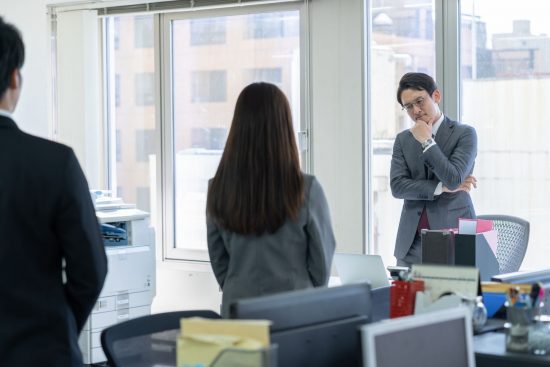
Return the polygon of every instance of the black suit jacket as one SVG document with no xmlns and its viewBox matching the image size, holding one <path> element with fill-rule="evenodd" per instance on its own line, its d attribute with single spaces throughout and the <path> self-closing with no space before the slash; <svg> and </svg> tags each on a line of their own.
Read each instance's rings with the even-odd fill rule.
<svg viewBox="0 0 550 367">
<path fill-rule="evenodd" d="M 82 366 L 82 359 L 78 344 L 78 336 L 101 290 L 107 271 L 107 262 L 96 216 L 86 180 L 72 149 L 64 145 L 36 137 L 22 132 L 11 119 L 0 115 L 0 366 Z M 65 262 L 66 283 L 62 278 L 62 258 Z"/>
</svg>

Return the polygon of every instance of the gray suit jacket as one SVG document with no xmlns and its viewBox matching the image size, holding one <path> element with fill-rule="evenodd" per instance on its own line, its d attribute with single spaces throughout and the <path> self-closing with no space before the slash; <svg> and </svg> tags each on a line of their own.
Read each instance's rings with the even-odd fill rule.
<svg viewBox="0 0 550 367">
<path fill-rule="evenodd" d="M 211 265 L 218 282 L 223 291 L 222 316 L 227 317 L 229 313 L 229 306 L 234 300 L 317 286 L 325 286 L 328 282 L 335 245 L 328 205 L 323 190 L 314 176 L 304 174 L 305 184 L 305 200 L 296 221 L 289 220 L 273 234 L 255 235 L 242 235 L 219 228 L 207 213 L 207 240 Z"/>
<path fill-rule="evenodd" d="M 425 205 L 431 229 L 457 228 L 458 224 L 458 218 L 475 218 L 475 212 L 469 193 L 462 191 L 451 193 L 443 193 L 438 196 L 434 196 L 434 192 L 439 182 L 450 189 L 456 189 L 473 170 L 477 149 L 477 136 L 474 128 L 457 122 L 445 117 L 435 136 L 436 145 L 431 147 L 424 154 L 420 144 L 408 129 L 397 135 L 394 145 L 390 172 L 391 188 L 393 196 L 404 200 L 396 241 L 394 254 L 397 259 L 404 259 L 414 239 L 420 217 Z"/>
</svg>

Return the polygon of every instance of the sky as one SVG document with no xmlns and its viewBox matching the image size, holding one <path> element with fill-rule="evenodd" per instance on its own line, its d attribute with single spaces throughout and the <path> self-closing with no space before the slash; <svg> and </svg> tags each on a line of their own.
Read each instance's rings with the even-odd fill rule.
<svg viewBox="0 0 550 367">
<path fill-rule="evenodd" d="M 544 0 L 461 0 L 462 13 L 471 14 L 473 9 L 476 15 L 480 16 L 482 20 L 486 22 L 489 41 L 493 33 L 512 33 L 513 20 L 527 19 L 531 21 L 531 33 L 536 35 L 545 34 L 550 35 L 550 24 L 548 12 L 550 8 L 550 0 Z"/>
</svg>

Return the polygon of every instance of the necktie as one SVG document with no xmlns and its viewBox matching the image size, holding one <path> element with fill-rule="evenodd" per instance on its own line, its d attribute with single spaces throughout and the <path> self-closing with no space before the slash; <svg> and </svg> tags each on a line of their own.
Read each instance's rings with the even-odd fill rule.
<svg viewBox="0 0 550 367">
<path fill-rule="evenodd" d="M 428 219 L 427 217 L 426 206 L 424 205 L 418 224 L 417 229 L 418 234 L 421 234 L 421 230 L 424 229 L 430 229 Z"/>
</svg>

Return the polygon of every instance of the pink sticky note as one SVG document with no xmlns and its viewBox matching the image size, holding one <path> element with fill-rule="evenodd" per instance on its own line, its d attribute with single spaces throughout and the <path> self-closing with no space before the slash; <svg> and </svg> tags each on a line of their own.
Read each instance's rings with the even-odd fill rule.
<svg viewBox="0 0 550 367">
<path fill-rule="evenodd" d="M 493 230 L 493 222 L 492 220 L 482 219 L 477 219 L 476 233 L 481 233 Z"/>
</svg>

